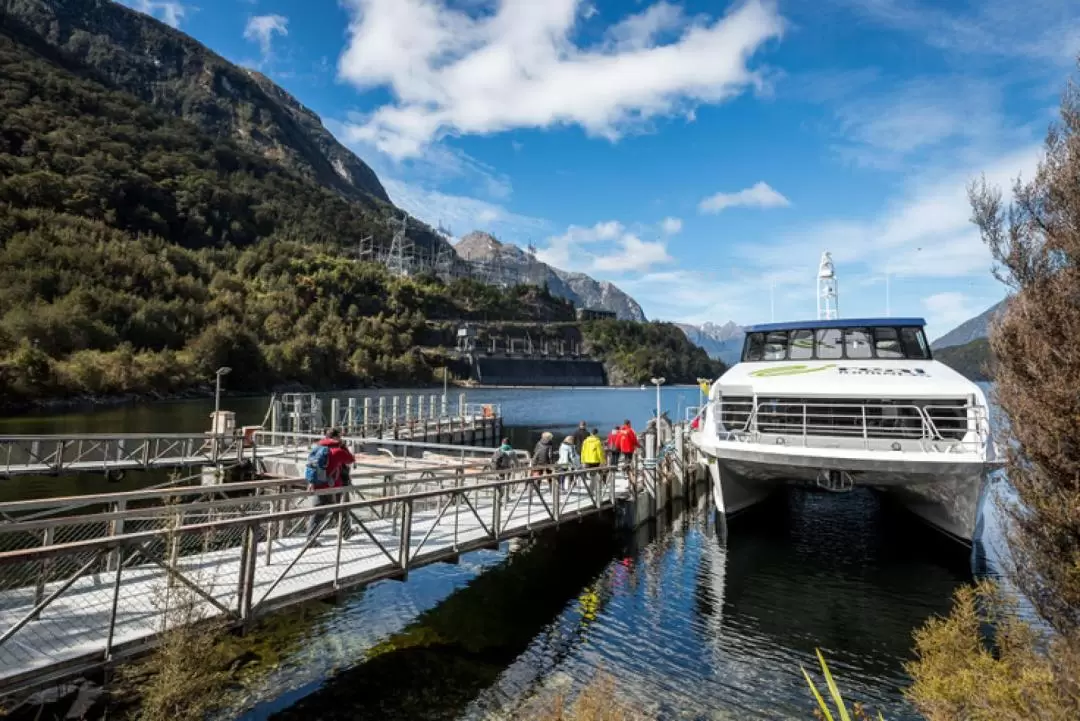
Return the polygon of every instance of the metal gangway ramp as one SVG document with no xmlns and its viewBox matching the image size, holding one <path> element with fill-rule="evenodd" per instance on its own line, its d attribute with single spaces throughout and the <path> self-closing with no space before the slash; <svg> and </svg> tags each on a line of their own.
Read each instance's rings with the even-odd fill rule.
<svg viewBox="0 0 1080 721">
<path fill-rule="evenodd" d="M 215 617 L 239 626 L 275 610 L 385 578 L 404 578 L 410 570 L 612 507 L 628 489 L 627 476 L 606 471 L 534 472 L 525 466 L 499 471 L 486 470 L 486 458 L 455 463 L 415 464 L 408 469 L 353 474 L 352 483 L 334 505 L 314 507 L 302 479 L 279 479 L 209 486 L 190 486 L 0 504 L 0 696 L 32 689 L 146 651 L 163 631 L 178 624 Z M 179 618 L 170 612 L 169 597 L 178 592 L 188 595 L 193 616 Z M 314 517 L 318 533 L 310 539 L 303 527 Z"/>
</svg>

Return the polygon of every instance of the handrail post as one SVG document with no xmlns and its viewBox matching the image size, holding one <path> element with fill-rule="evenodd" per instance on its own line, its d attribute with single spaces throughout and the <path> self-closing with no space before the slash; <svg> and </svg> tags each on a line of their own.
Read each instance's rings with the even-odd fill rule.
<svg viewBox="0 0 1080 721">
<path fill-rule="evenodd" d="M 245 527 L 238 583 L 238 609 L 241 620 L 245 624 L 251 620 L 254 589 L 254 580 L 256 565 L 256 540 L 257 536 L 254 524 L 247 524 Z"/>
<path fill-rule="evenodd" d="M 35 588 L 34 602 L 35 606 L 39 605 L 44 598 L 44 593 L 52 563 L 52 559 L 47 557 L 41 560 L 39 568 L 39 572 Z M 42 541 L 42 547 L 47 547 L 53 545 L 55 527 L 49 527 L 44 530 Z"/>
<path fill-rule="evenodd" d="M 401 533 L 399 539 L 399 565 L 405 577 L 407 577 L 410 559 L 411 529 L 413 507 L 413 503 L 410 498 L 402 503 L 402 522 Z"/>
</svg>

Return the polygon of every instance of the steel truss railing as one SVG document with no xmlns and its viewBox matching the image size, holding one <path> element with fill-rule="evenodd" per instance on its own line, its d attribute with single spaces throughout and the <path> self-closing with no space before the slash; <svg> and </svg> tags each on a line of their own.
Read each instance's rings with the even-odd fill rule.
<svg viewBox="0 0 1080 721">
<path fill-rule="evenodd" d="M 73 473 L 85 471 L 109 471 L 144 470 L 191 465 L 214 465 L 220 462 L 238 460 L 243 452 L 242 439 L 229 435 L 200 434 L 143 434 L 54 436 L 48 435 L 22 435 L 0 436 L 0 476 Z"/>
<path fill-rule="evenodd" d="M 213 617 L 237 624 L 291 604 L 327 595 L 381 578 L 404 577 L 411 569 L 611 507 L 628 482 L 608 468 L 572 471 L 549 469 L 480 470 L 468 465 L 360 476 L 347 488 L 308 493 L 299 479 L 239 483 L 209 488 L 171 488 L 67 499 L 0 503 L 0 513 L 13 520 L 0 524 L 0 661 L 0 693 L 8 693 L 145 650 L 165 629 Z M 29 518 L 65 502 L 80 506 L 74 515 Z M 314 495 L 331 499 L 328 505 L 311 506 Z"/>
</svg>

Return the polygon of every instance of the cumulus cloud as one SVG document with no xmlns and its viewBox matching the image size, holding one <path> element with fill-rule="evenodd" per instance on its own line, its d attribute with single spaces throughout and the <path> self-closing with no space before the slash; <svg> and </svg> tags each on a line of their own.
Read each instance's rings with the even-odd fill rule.
<svg viewBox="0 0 1080 721">
<path fill-rule="evenodd" d="M 683 224 L 681 219 L 674 217 L 666 217 L 661 224 L 661 229 L 664 234 L 669 236 L 678 234 L 682 230 Z"/>
<path fill-rule="evenodd" d="M 185 5 L 174 0 L 119 0 L 124 4 L 134 9 L 157 18 L 173 27 L 179 27 L 188 9 Z"/>
<path fill-rule="evenodd" d="M 719 103 L 750 88 L 764 87 L 762 74 L 748 66 L 749 60 L 766 42 L 782 35 L 784 24 L 772 0 L 745 0 L 721 18 L 685 17 L 679 8 L 661 1 L 611 27 L 597 46 L 583 47 L 575 44 L 575 29 L 590 11 L 581 0 L 505 1 L 486 14 L 450 8 L 446 0 L 344 0 L 351 14 L 348 45 L 339 60 L 339 77 L 360 89 L 387 88 L 395 102 L 381 106 L 355 126 L 355 134 L 395 157 L 413 156 L 445 134 L 486 134 L 518 128 L 543 128 L 559 125 L 579 125 L 592 135 L 615 139 L 634 126 L 654 117 L 686 113 L 698 103 Z"/>
<path fill-rule="evenodd" d="M 699 205 L 699 211 L 703 213 L 716 214 L 728 208 L 739 207 L 774 208 L 790 206 L 789 200 L 764 182 L 760 181 L 751 187 L 732 193 L 719 192 L 702 200 Z"/>
<path fill-rule="evenodd" d="M 549 238 L 546 246 L 538 249 L 537 258 L 541 261 L 562 269 L 588 273 L 615 274 L 653 270 L 658 266 L 673 262 L 664 243 L 657 241 L 646 241 L 617 221 L 605 221 L 589 227 L 570 226 L 564 234 Z"/>
<path fill-rule="evenodd" d="M 288 17 L 276 14 L 271 15 L 253 16 L 248 19 L 243 35 L 245 39 L 257 43 L 264 59 L 268 58 L 272 53 L 272 41 L 275 34 L 283 36 L 288 36 Z"/>
</svg>

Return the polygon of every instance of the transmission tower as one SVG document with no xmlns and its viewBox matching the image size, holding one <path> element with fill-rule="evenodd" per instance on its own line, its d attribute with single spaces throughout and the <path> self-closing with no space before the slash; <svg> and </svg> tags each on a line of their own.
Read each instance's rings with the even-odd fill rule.
<svg viewBox="0 0 1080 721">
<path fill-rule="evenodd" d="M 388 270 L 395 275 L 400 276 L 409 275 L 414 256 L 414 245 L 408 238 L 406 234 L 408 218 L 403 214 L 398 230 L 393 235 L 386 263 Z"/>
<path fill-rule="evenodd" d="M 830 252 L 826 251 L 822 255 L 820 263 L 817 284 L 818 308 L 818 319 L 823 320 L 838 319 L 838 283 Z"/>
</svg>

